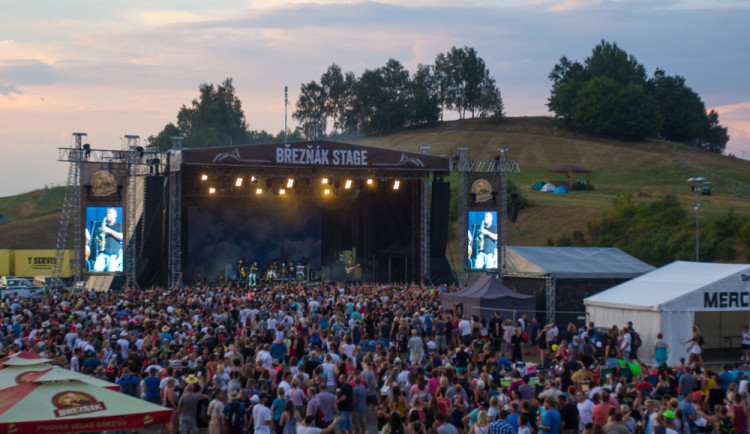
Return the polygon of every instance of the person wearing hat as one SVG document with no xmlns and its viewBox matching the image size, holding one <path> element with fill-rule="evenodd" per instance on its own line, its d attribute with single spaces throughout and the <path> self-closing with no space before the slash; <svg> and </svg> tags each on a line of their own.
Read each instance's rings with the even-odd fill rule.
<svg viewBox="0 0 750 434">
<path fill-rule="evenodd" d="M 195 375 L 191 374 L 185 378 L 186 386 L 183 393 L 178 402 L 178 408 L 180 432 L 184 434 L 198 434 L 197 415 L 198 405 L 200 401 L 208 396 L 196 392 L 196 386 L 198 379 Z"/>
<path fill-rule="evenodd" d="M 231 390 L 228 396 L 228 403 L 223 408 L 224 421 L 227 434 L 243 434 L 243 429 L 247 424 L 248 420 L 245 406 L 241 399 L 241 393 L 237 390 Z"/>
</svg>

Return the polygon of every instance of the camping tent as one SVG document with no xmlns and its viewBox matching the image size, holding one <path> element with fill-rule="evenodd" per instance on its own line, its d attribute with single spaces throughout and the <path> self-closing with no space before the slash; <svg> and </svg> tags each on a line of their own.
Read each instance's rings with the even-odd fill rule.
<svg viewBox="0 0 750 434">
<path fill-rule="evenodd" d="M 0 390 L 0 434 L 9 433 L 62 433 L 103 431 L 132 429 L 147 426 L 163 425 L 169 422 L 171 410 L 155 404 L 129 396 L 125 394 L 59 375 L 49 379 L 44 376 L 27 381 L 21 381 L 16 385 Z"/>
<path fill-rule="evenodd" d="M 550 183 L 547 183 L 542 187 L 540 191 L 543 192 L 554 192 L 555 190 L 555 185 Z"/>
<path fill-rule="evenodd" d="M 537 191 L 541 191 L 541 190 L 545 184 L 545 182 L 543 181 L 538 181 L 532 186 L 532 190 Z"/>
<path fill-rule="evenodd" d="M 479 317 L 490 318 L 493 312 L 498 311 L 502 317 L 517 317 L 524 313 L 533 313 L 535 302 L 533 296 L 518 293 L 508 288 L 493 276 L 486 274 L 481 276 L 473 283 L 461 291 L 453 293 L 442 293 L 441 298 L 442 309 L 452 309 L 456 306 L 462 304 L 464 313 L 468 316 L 475 315 Z"/>
<path fill-rule="evenodd" d="M 631 256 L 617 248 L 585 247 L 547 247 L 507 246 L 503 260 L 503 269 L 504 283 L 520 293 L 533 294 L 537 297 L 537 311 L 547 311 L 547 321 L 555 320 L 564 327 L 568 321 L 580 322 L 584 313 L 583 298 L 627 280 L 641 275 L 655 268 Z M 540 315 L 539 320 L 544 320 Z"/>
<path fill-rule="evenodd" d="M 662 332 L 670 348 L 668 364 L 676 365 L 681 357 L 687 357 L 685 341 L 691 337 L 691 326 L 698 325 L 705 340 L 705 348 L 733 348 L 732 338 L 739 336 L 743 326 L 748 324 L 750 313 L 750 264 L 726 264 L 677 261 L 599 293 L 585 299 L 586 311 L 590 318 L 599 326 L 623 325 L 632 320 L 635 329 L 641 336 L 643 344 L 638 357 L 647 362 L 653 362 L 653 348 L 657 333 Z M 735 348 L 740 345 L 734 338 Z"/>
<path fill-rule="evenodd" d="M 569 192 L 568 187 L 564 185 L 559 185 L 561 186 L 556 187 L 554 191 L 554 194 L 565 194 Z"/>
</svg>

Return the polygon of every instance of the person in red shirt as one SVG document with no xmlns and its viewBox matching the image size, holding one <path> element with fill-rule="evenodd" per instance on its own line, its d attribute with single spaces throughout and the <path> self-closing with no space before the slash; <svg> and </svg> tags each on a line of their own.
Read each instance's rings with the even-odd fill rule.
<svg viewBox="0 0 750 434">
<path fill-rule="evenodd" d="M 594 423 L 603 426 L 607 423 L 607 420 L 611 406 L 609 404 L 609 391 L 604 390 L 599 398 L 596 393 L 593 400 L 598 403 L 593 407 L 592 412 L 592 418 Z"/>
</svg>

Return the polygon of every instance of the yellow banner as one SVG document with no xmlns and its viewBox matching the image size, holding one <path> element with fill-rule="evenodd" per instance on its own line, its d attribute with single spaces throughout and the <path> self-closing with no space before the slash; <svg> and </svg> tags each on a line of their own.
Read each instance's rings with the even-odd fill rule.
<svg viewBox="0 0 750 434">
<path fill-rule="evenodd" d="M 5 276 L 12 275 L 11 268 L 11 255 L 12 251 L 7 249 L 3 250 L 0 250 L 0 276 Z"/>
<path fill-rule="evenodd" d="M 18 277 L 23 277 L 46 276 L 52 274 L 55 261 L 55 250 L 15 250 L 15 266 L 14 275 Z M 64 253 L 62 268 L 60 277 L 66 278 L 71 277 L 72 273 L 70 263 L 72 250 L 66 250 Z"/>
</svg>

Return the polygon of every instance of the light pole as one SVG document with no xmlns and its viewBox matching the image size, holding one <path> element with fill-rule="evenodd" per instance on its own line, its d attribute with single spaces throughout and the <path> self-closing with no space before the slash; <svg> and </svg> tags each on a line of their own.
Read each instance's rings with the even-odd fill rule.
<svg viewBox="0 0 750 434">
<path fill-rule="evenodd" d="M 696 262 L 699 262 L 699 246 L 700 242 L 699 221 L 700 197 L 703 187 L 707 182 L 705 178 L 701 177 L 692 177 L 687 180 L 690 183 L 693 190 L 696 194 L 696 204 L 695 208 L 696 216 Z"/>
</svg>

